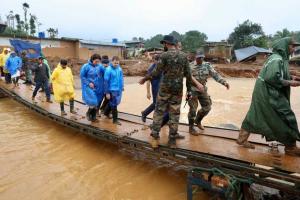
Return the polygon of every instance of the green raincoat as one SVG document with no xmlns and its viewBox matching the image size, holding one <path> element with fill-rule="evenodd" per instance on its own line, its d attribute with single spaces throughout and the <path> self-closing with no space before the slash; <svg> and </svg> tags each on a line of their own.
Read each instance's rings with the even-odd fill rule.
<svg viewBox="0 0 300 200">
<path fill-rule="evenodd" d="M 278 141 L 286 145 L 290 145 L 300 138 L 297 122 L 294 112 L 291 110 L 290 101 L 290 86 L 284 83 L 287 80 L 291 80 L 288 63 L 289 55 L 288 46 L 292 39 L 288 37 L 278 40 L 273 46 L 273 54 L 268 58 L 263 67 L 256 82 L 252 96 L 252 101 L 248 112 L 242 124 L 242 129 L 252 133 L 255 133 L 263 135 L 267 141 Z"/>
</svg>

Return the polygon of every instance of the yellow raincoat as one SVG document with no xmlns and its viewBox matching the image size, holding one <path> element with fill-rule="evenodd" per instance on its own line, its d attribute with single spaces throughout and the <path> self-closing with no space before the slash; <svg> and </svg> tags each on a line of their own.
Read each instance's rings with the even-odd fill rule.
<svg viewBox="0 0 300 200">
<path fill-rule="evenodd" d="M 7 73 L 8 73 L 8 72 L 4 67 L 6 63 L 7 60 L 10 55 L 9 53 L 5 55 L 4 52 L 7 48 L 4 48 L 1 54 L 0 55 L 0 68 L 2 68 L 3 66 L 4 70 L 4 72 Z"/>
<path fill-rule="evenodd" d="M 52 83 L 53 87 L 55 101 L 60 102 L 62 102 L 66 100 L 74 99 L 75 97 L 74 85 L 74 81 L 71 69 L 68 67 L 67 67 L 64 69 L 59 63 L 56 68 L 54 70 L 51 76 Z"/>
</svg>

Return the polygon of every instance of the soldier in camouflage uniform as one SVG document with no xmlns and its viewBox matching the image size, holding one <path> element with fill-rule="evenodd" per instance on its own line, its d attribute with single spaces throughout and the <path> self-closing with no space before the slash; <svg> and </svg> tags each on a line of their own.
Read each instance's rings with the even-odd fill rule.
<svg viewBox="0 0 300 200">
<path fill-rule="evenodd" d="M 196 124 L 199 129 L 204 130 L 204 128 L 201 123 L 202 119 L 208 114 L 211 109 L 212 102 L 209 95 L 208 96 L 206 84 L 209 77 L 210 76 L 214 78 L 214 80 L 223 85 L 228 89 L 229 89 L 229 85 L 218 73 L 209 62 L 203 62 L 204 56 L 203 54 L 197 54 L 195 62 L 191 63 L 190 65 L 191 71 L 193 78 L 194 78 L 204 86 L 204 91 L 200 92 L 199 93 L 198 89 L 193 86 L 191 87 L 191 91 L 192 97 L 189 101 L 188 103 L 190 108 L 188 115 L 189 123 L 189 130 L 190 134 L 195 135 L 199 135 L 199 134 L 194 128 L 194 123 Z M 197 110 L 198 106 L 198 102 L 200 103 L 201 107 L 202 108 L 197 112 Z"/>
<path fill-rule="evenodd" d="M 144 82 L 151 79 L 151 78 L 163 73 L 163 77 L 161 81 L 155 110 L 153 118 L 152 131 L 151 135 L 153 139 L 152 140 L 152 147 L 157 149 L 159 140 L 159 133 L 160 131 L 164 113 L 168 111 L 170 116 L 169 125 L 169 138 L 168 145 L 172 148 L 176 148 L 176 138 L 185 138 L 177 133 L 180 114 L 180 109 L 182 100 L 183 86 L 183 78 L 186 77 L 187 86 L 187 90 L 190 91 L 191 87 L 191 75 L 189 67 L 189 63 L 185 54 L 175 48 L 176 42 L 173 36 L 166 35 L 161 42 L 164 46 L 166 52 L 162 53 L 159 61 L 156 68 L 149 74 L 139 81 L 140 84 L 144 84 Z"/>
</svg>

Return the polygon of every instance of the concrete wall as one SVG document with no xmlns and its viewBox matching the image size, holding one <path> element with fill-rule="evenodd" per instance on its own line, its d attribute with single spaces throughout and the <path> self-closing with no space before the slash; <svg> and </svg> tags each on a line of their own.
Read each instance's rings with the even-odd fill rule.
<svg viewBox="0 0 300 200">
<path fill-rule="evenodd" d="M 117 56 L 121 58 L 123 57 L 123 49 L 122 47 L 114 46 L 104 46 L 85 44 L 80 44 L 79 50 L 78 55 L 79 53 L 79 59 L 88 59 L 92 54 L 97 53 L 101 55 L 108 55 L 110 58 L 114 56 Z"/>
<path fill-rule="evenodd" d="M 45 56 L 48 57 L 55 57 L 71 59 L 73 58 L 77 59 L 88 60 L 92 54 L 97 53 L 101 55 L 107 55 L 111 58 L 113 56 L 119 56 L 121 59 L 123 56 L 123 47 L 113 46 L 103 46 L 91 44 L 83 44 L 77 41 L 54 40 L 41 40 L 37 38 L 38 39 L 32 39 L 26 40 L 33 43 L 41 43 L 42 50 Z M 8 37 L 0 37 L 0 48 L 6 47 L 10 47 L 9 39 L 12 39 Z"/>
</svg>

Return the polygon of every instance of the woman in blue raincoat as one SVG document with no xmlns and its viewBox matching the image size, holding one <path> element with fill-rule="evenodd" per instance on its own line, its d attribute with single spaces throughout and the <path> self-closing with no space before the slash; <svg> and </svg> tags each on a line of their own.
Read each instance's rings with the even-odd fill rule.
<svg viewBox="0 0 300 200">
<path fill-rule="evenodd" d="M 83 101 L 87 104 L 89 108 L 86 114 L 88 120 L 94 122 L 96 121 L 97 108 L 98 104 L 102 101 L 104 94 L 104 87 L 103 80 L 105 68 L 101 65 L 100 66 L 101 56 L 98 54 L 93 54 L 90 59 L 89 62 L 83 65 L 80 71 L 80 75 L 82 87 L 82 97 Z"/>
<path fill-rule="evenodd" d="M 104 85 L 106 97 L 109 101 L 109 106 L 112 112 L 113 119 L 113 123 L 118 125 L 122 125 L 121 124 L 118 120 L 118 115 L 117 106 L 120 104 L 122 96 L 122 91 L 124 90 L 124 86 L 123 73 L 121 68 L 119 64 L 119 58 L 115 55 L 112 59 L 112 64 L 106 69 L 104 79 Z M 110 114 L 106 112 L 103 114 L 107 115 Z"/>
<path fill-rule="evenodd" d="M 20 76 L 20 72 L 22 65 L 22 61 L 20 57 L 14 52 L 12 52 L 7 60 L 6 59 L 5 68 L 7 69 L 10 74 L 14 84 L 14 88 L 15 87 L 19 86 L 18 81 Z"/>
</svg>

